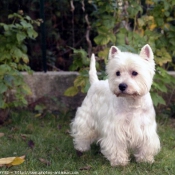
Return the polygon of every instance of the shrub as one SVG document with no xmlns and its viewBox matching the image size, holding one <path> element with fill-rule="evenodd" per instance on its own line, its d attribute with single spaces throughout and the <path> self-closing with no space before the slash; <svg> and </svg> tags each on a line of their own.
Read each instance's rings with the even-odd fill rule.
<svg viewBox="0 0 175 175">
<path fill-rule="evenodd" d="M 0 23 L 0 110 L 8 109 L 14 107 L 20 107 L 26 105 L 27 103 L 25 96 L 30 93 L 29 87 L 25 83 L 21 71 L 25 71 L 32 72 L 27 64 L 29 60 L 27 54 L 27 47 L 25 43 L 26 39 L 34 39 L 38 36 L 34 29 L 34 24 L 39 25 L 40 21 L 36 20 L 32 20 L 29 16 L 24 16 L 20 14 L 15 13 L 8 16 L 10 24 Z"/>
<path fill-rule="evenodd" d="M 174 21 L 173 17 L 175 5 L 175 1 L 171 0 L 167 1 L 158 0 L 149 0 L 143 1 L 139 0 L 135 1 L 129 0 L 125 1 L 118 1 L 112 0 L 106 1 L 94 0 L 89 2 L 95 7 L 95 11 L 91 14 L 96 20 L 92 24 L 93 30 L 97 30 L 97 35 L 94 39 L 96 46 L 93 51 L 99 50 L 95 53 L 98 55 L 98 60 L 100 60 L 100 64 L 99 68 L 103 67 L 101 63 L 102 62 L 106 63 L 109 49 L 111 45 L 116 45 L 123 51 L 129 51 L 137 53 L 141 48 L 141 47 L 147 43 L 152 47 L 154 53 L 155 59 L 157 65 L 156 70 L 155 80 L 152 87 L 151 93 L 155 107 L 159 104 L 164 104 L 165 106 L 165 101 L 162 97 L 162 93 L 167 93 L 169 89 L 175 85 L 175 79 L 170 76 L 167 72 L 166 69 L 174 66 L 173 61 L 175 54 L 174 47 L 175 49 L 175 32 Z M 74 82 L 74 86 L 66 90 L 65 95 L 72 96 L 79 92 L 78 91 L 79 87 L 81 87 L 81 91 L 83 92 L 87 90 L 87 79 L 88 73 L 86 65 L 80 65 L 79 63 L 80 74 Z M 83 62 L 88 56 L 87 54 L 83 54 L 79 62 Z M 79 50 L 80 53 L 85 51 Z M 74 53 L 77 54 L 78 50 Z M 103 48 L 100 51 L 99 48 Z"/>
</svg>

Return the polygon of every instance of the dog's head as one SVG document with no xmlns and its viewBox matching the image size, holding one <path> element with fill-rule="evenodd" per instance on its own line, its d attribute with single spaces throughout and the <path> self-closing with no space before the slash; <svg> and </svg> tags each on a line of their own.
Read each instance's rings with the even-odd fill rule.
<svg viewBox="0 0 175 175">
<path fill-rule="evenodd" d="M 148 44 L 141 49 L 141 50 L 139 55 L 127 52 L 121 52 L 117 47 L 113 46 L 111 48 L 109 52 L 109 61 L 107 65 L 107 70 L 109 85 L 112 92 L 118 96 L 131 96 L 135 97 L 144 95 L 149 92 L 151 87 L 153 78 L 155 71 L 155 65 L 154 58 L 152 50 Z"/>
</svg>

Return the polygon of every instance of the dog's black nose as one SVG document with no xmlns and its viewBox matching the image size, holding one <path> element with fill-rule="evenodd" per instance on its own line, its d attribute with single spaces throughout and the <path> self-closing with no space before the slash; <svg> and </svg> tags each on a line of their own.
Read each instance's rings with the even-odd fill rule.
<svg viewBox="0 0 175 175">
<path fill-rule="evenodd" d="M 122 92 L 126 90 L 127 86 L 128 85 L 124 83 L 120 83 L 122 84 L 119 84 L 119 88 Z"/>
</svg>

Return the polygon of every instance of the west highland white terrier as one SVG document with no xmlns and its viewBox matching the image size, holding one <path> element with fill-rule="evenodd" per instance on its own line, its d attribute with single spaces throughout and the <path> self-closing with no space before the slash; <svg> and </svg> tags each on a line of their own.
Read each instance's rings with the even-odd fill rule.
<svg viewBox="0 0 175 175">
<path fill-rule="evenodd" d="M 81 107 L 78 108 L 75 118 L 71 124 L 71 135 L 73 139 L 75 149 L 81 152 L 89 150 L 92 143 L 96 140 L 100 145 L 102 154 L 109 160 L 112 166 L 125 165 L 130 161 L 129 155 L 132 153 L 135 157 L 137 162 L 147 162 L 151 163 L 154 162 L 154 156 L 160 151 L 160 142 L 157 133 L 157 125 L 155 119 L 155 112 L 150 94 L 149 92 L 151 87 L 153 78 L 155 71 L 155 66 L 152 49 L 147 43 L 141 50 L 139 55 L 127 52 L 121 52 L 117 47 L 113 46 L 110 48 L 109 55 L 109 60 L 106 68 L 108 76 L 108 80 L 98 80 L 97 73 L 95 66 L 95 56 L 92 54 L 89 74 L 91 86 L 83 102 Z"/>
</svg>

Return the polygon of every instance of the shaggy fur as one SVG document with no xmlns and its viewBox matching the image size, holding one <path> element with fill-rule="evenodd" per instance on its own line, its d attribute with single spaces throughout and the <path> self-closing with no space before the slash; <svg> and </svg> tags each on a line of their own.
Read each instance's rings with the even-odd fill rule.
<svg viewBox="0 0 175 175">
<path fill-rule="evenodd" d="M 129 162 L 129 154 L 132 153 L 135 157 L 137 162 L 148 162 L 152 163 L 154 160 L 154 156 L 160 151 L 160 142 L 156 131 L 157 125 L 155 119 L 155 113 L 149 91 L 151 87 L 154 74 L 155 65 L 153 57 L 153 53 L 149 45 L 145 45 L 141 50 L 139 55 L 127 52 L 121 52 L 117 47 L 112 46 L 109 52 L 109 61 L 107 65 L 107 69 L 108 79 L 103 81 L 98 80 L 95 64 L 95 58 L 94 54 L 92 55 L 90 69 L 89 73 L 91 86 L 83 102 L 81 107 L 78 108 L 75 118 L 71 124 L 71 136 L 72 134 L 75 149 L 83 152 L 89 150 L 91 144 L 95 141 L 99 142 L 102 154 L 109 160 L 112 166 L 125 165 Z"/>
</svg>

